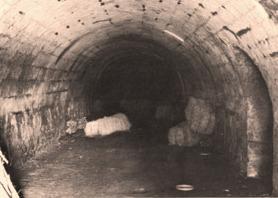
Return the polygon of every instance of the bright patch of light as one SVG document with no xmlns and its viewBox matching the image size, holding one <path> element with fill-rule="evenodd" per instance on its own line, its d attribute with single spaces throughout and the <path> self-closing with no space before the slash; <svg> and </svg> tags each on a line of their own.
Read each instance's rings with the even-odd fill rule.
<svg viewBox="0 0 278 198">
<path fill-rule="evenodd" d="M 169 35 L 182 42 L 184 42 L 184 39 L 172 32 L 168 30 L 164 30 L 163 32 L 168 34 Z"/>
</svg>

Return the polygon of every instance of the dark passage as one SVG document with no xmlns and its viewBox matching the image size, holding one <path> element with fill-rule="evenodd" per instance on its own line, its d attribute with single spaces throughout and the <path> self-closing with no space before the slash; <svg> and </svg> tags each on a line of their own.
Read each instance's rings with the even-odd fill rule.
<svg viewBox="0 0 278 198">
<path fill-rule="evenodd" d="M 164 46 L 150 39 L 142 38 L 137 35 L 130 35 L 111 39 L 107 42 L 109 47 L 103 47 L 90 62 L 87 63 L 88 70 L 83 79 L 86 89 L 86 93 L 90 99 L 91 103 L 90 114 L 87 120 L 93 120 L 120 112 L 126 114 L 133 126 L 140 127 L 150 126 L 155 121 L 155 116 L 156 108 L 160 106 L 171 106 L 175 111 L 167 114 L 168 121 L 167 126 L 172 126 L 184 120 L 184 108 L 188 99 L 188 88 L 186 89 L 184 84 L 181 80 L 179 74 L 182 72 L 176 69 L 184 66 L 188 67 L 184 57 L 176 53 L 171 51 Z M 184 68 L 185 75 L 189 75 L 190 68 Z M 170 116 L 176 116 L 171 119 Z"/>
<path fill-rule="evenodd" d="M 109 40 L 86 64 L 87 71 L 79 82 L 84 88 L 82 97 L 86 95 L 86 115 L 73 117 L 69 120 L 76 121 L 87 115 L 87 122 L 118 113 L 125 113 L 133 127 L 127 132 L 117 133 L 99 138 L 86 138 L 82 129 L 77 133 L 61 135 L 59 147 L 51 152 L 30 161 L 20 173 L 20 187 L 25 198 L 50 197 L 116 197 L 131 196 L 156 197 L 217 196 L 269 196 L 272 190 L 271 171 L 267 166 L 271 164 L 272 154 L 269 149 L 271 145 L 271 115 L 271 106 L 266 87 L 263 80 L 252 61 L 246 56 L 242 50 L 238 50 L 239 68 L 247 68 L 237 73 L 227 67 L 223 75 L 217 72 L 213 74 L 205 65 L 195 63 L 175 51 L 174 52 L 154 41 L 136 36 L 130 35 Z M 194 190 L 189 192 L 179 191 L 175 187 L 179 184 L 186 184 L 193 185 Z M 94 129 L 99 128 L 98 134 L 103 132 L 106 125 L 115 127 L 116 123 L 97 124 Z M 79 108 L 75 106 L 69 114 L 74 115 Z M 228 86 L 220 80 L 223 76 L 223 80 L 230 79 Z M 75 84 L 71 87 L 78 92 Z M 234 75 L 234 79 L 229 78 Z"/>
<path fill-rule="evenodd" d="M 99 139 L 92 139 L 84 138 L 81 132 L 72 136 L 68 136 L 61 140 L 61 144 L 59 149 L 40 158 L 32 162 L 32 168 L 26 168 L 22 173 L 22 179 L 23 193 L 27 198 L 48 197 L 78 197 L 82 198 L 93 197 L 122 197 L 126 196 L 137 197 L 164 197 L 209 196 L 268 196 L 271 192 L 270 183 L 263 179 L 246 179 L 236 176 L 221 154 L 213 153 L 207 156 L 200 155 L 204 150 L 198 147 L 192 148 L 169 146 L 163 141 L 145 135 L 144 131 L 140 130 L 132 130 L 134 131 L 123 133 L 118 133 Z M 195 190 L 188 192 L 177 191 L 174 187 L 178 184 L 190 184 L 194 186 Z"/>
<path fill-rule="evenodd" d="M 84 70 L 78 79 L 65 87 L 71 91 L 67 101 L 63 96 L 64 89 L 60 92 L 61 96 L 53 99 L 55 103 L 51 106 L 45 106 L 36 112 L 27 111 L 12 114 L 5 119 L 10 123 L 6 126 L 15 139 L 26 138 L 33 149 L 39 149 L 38 145 L 47 143 L 52 138 L 60 142 L 59 146 L 43 155 L 34 155 L 31 149 L 27 151 L 24 144 L 16 145 L 20 152 L 16 156 L 31 155 L 28 162 L 24 161 L 24 168 L 18 171 L 18 187 L 25 198 L 54 197 L 116 197 L 131 196 L 156 197 L 217 196 L 270 196 L 272 189 L 271 173 L 272 155 L 272 106 L 264 80 L 256 65 L 243 50 L 237 49 L 237 71 L 226 63 L 211 68 L 202 59 L 186 56 L 178 47 L 173 49 L 156 41 L 136 35 L 109 38 L 89 59 L 84 59 L 82 63 Z M 94 126 L 93 135 L 105 134 L 102 138 L 86 138 L 83 130 L 68 132 L 68 123 L 83 120 L 91 121 L 117 113 L 124 113 L 132 125 L 131 131 L 107 135 L 105 128 L 114 127 L 122 121 L 102 123 Z M 180 184 L 192 184 L 195 190 L 188 192 L 178 191 L 175 186 Z M 43 139 L 44 133 L 39 134 L 36 139 L 25 135 L 43 130 L 47 136 Z M 79 65 L 77 60 L 72 66 Z M 55 91 L 56 87 L 49 85 Z M 45 151 L 44 147 L 39 151 Z"/>
</svg>

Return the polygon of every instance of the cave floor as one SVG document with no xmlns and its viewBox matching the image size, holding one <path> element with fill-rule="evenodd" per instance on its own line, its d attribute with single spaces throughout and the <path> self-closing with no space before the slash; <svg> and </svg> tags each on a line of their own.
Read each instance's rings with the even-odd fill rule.
<svg viewBox="0 0 278 198">
<path fill-rule="evenodd" d="M 20 171 L 20 178 L 21 192 L 25 198 L 57 198 L 64 197 L 68 198 L 109 197 L 177 197 L 200 196 L 269 196 L 271 183 L 264 180 L 252 179 L 247 179 L 236 176 L 222 158 L 220 154 L 213 154 L 206 156 L 200 155 L 202 149 L 198 148 L 185 148 L 172 146 L 168 146 L 165 142 L 158 143 L 156 139 L 151 139 L 138 131 L 136 132 L 114 134 L 103 138 L 92 139 L 84 137 L 82 133 L 64 137 L 61 141 L 60 146 L 54 151 L 45 155 L 30 163 L 30 166 Z M 189 184 L 193 185 L 195 189 L 189 192 L 178 191 L 174 188 L 178 184 Z"/>
</svg>

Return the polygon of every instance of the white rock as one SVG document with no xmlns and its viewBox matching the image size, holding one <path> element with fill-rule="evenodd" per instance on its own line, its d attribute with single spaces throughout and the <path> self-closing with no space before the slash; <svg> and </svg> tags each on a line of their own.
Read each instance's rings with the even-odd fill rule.
<svg viewBox="0 0 278 198">
<path fill-rule="evenodd" d="M 87 137 L 103 136 L 111 134 L 115 132 L 122 131 L 129 131 L 130 127 L 131 129 L 131 124 L 125 114 L 121 113 L 119 113 L 108 117 L 104 117 L 96 120 L 95 121 L 87 122 L 84 130 Z"/>
<path fill-rule="evenodd" d="M 84 129 L 86 125 L 87 122 L 86 117 L 83 117 L 83 118 L 76 120 L 78 121 L 72 120 L 67 121 L 66 125 L 67 127 L 66 132 L 67 134 L 71 134 L 76 133 L 78 129 Z"/>
<path fill-rule="evenodd" d="M 200 140 L 200 138 L 199 134 L 195 133 L 191 130 L 186 122 L 183 122 L 169 129 L 168 136 L 169 145 L 187 146 L 189 147 L 194 146 L 198 144 Z"/>
<path fill-rule="evenodd" d="M 204 134 L 212 134 L 214 129 L 215 123 L 215 113 L 211 105 L 206 101 L 202 99 L 198 99 L 190 96 L 188 104 L 185 110 L 185 116 L 189 126 L 190 126 L 190 129 L 197 133 Z"/>
<path fill-rule="evenodd" d="M 77 125 L 78 125 L 77 121 L 72 120 L 68 120 L 70 121 L 67 121 L 66 126 L 67 126 L 66 133 L 68 134 L 72 134 L 76 132 L 77 130 Z"/>
</svg>

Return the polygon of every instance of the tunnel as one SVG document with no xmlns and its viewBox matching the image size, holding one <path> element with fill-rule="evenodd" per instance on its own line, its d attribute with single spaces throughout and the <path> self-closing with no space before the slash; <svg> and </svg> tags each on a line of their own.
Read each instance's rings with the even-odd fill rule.
<svg viewBox="0 0 278 198">
<path fill-rule="evenodd" d="M 0 147 L 9 162 L 5 167 L 21 197 L 53 197 L 150 196 L 278 196 L 278 146 L 278 119 L 277 115 L 278 101 L 277 65 L 278 57 L 278 13 L 278 3 L 274 0 L 230 0 L 209 2 L 202 0 L 128 0 L 69 1 L 65 0 L 50 1 L 20 0 L 6 0 L 0 2 L 0 83 Z M 212 134 L 202 136 L 197 147 L 170 146 L 167 138 L 169 129 L 187 120 L 186 110 L 191 103 L 192 99 L 202 101 L 210 106 L 214 116 Z M 67 122 L 85 118 L 90 121 L 113 115 L 120 112 L 124 113 L 128 118 L 132 126 L 129 132 L 117 133 L 101 138 L 85 138 L 82 130 L 75 134 L 66 134 Z M 175 185 L 186 183 L 187 181 L 196 188 L 191 192 L 180 192 L 175 189 Z M 164 117 L 157 119 L 157 109 L 165 107 Z M 80 185 L 72 181 L 80 179 Z"/>
</svg>

